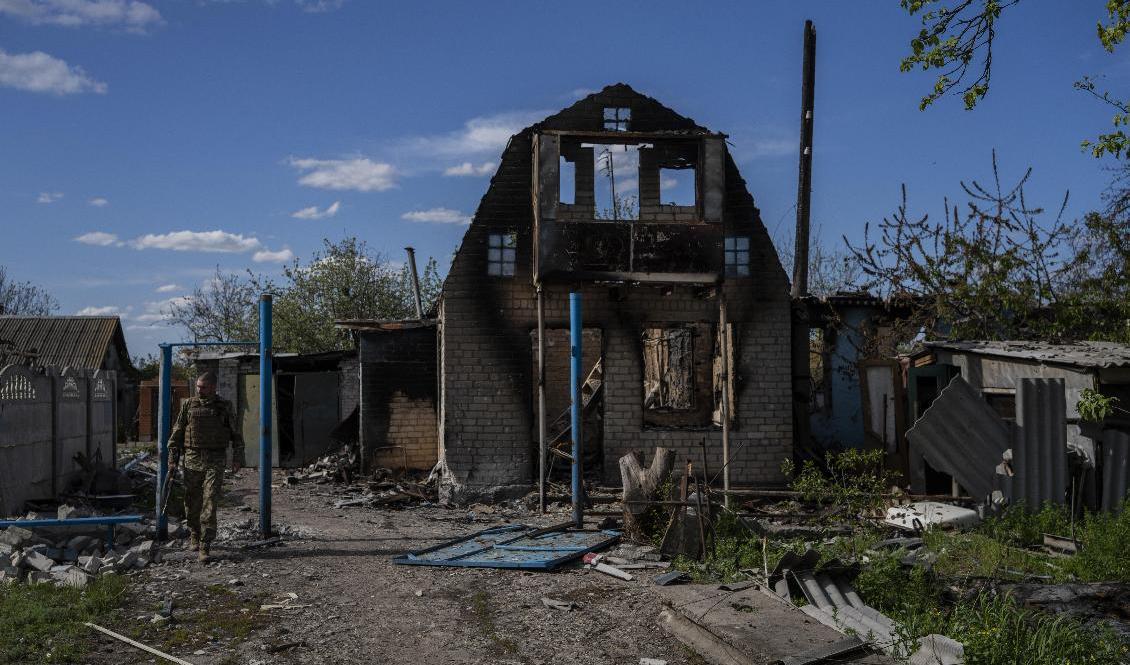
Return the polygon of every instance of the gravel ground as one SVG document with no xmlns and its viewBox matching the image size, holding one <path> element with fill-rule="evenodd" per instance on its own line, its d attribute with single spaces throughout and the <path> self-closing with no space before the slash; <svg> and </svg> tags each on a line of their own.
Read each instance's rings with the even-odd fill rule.
<svg viewBox="0 0 1130 665">
<path fill-rule="evenodd" d="M 662 603 L 649 587 L 650 573 L 628 583 L 574 565 L 551 573 L 484 569 L 393 566 L 391 556 L 509 522 L 545 525 L 568 519 L 566 508 L 542 517 L 514 506 L 453 510 L 430 505 L 407 508 L 335 508 L 332 486 L 308 484 L 274 489 L 273 522 L 286 538 L 283 546 L 247 551 L 239 545 L 254 538 L 257 477 L 245 470 L 230 489 L 233 504 L 221 511 L 221 538 L 214 562 L 203 566 L 183 552 L 174 552 L 162 563 L 135 574 L 132 604 L 110 625 L 198 665 L 248 663 L 554 663 L 638 663 L 641 657 L 665 660 L 671 665 L 701 662 L 655 624 Z M 155 662 L 151 657 L 99 636 L 91 663 Z M 577 601 L 579 608 L 569 612 L 545 608 L 542 597 Z M 153 623 L 156 608 L 172 599 L 174 620 Z M 285 605 L 278 609 L 260 610 L 262 604 Z"/>
</svg>

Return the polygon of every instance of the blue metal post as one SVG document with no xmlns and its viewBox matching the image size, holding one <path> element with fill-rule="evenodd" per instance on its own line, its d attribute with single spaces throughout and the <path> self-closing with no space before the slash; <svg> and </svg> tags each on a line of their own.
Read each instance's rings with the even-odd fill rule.
<svg viewBox="0 0 1130 665">
<path fill-rule="evenodd" d="M 583 407 L 581 390 L 583 385 L 582 370 L 582 294 L 578 292 L 570 292 L 570 323 L 571 361 L 570 366 L 572 461 L 571 475 L 573 514 L 574 523 L 578 529 L 583 527 L 583 503 L 584 505 L 582 474 L 583 434 L 582 423 Z"/>
<path fill-rule="evenodd" d="M 272 463 L 272 359 L 271 355 L 272 339 L 272 295 L 262 294 L 260 300 L 260 332 L 259 336 L 260 370 L 260 435 L 259 458 L 260 493 L 259 500 L 260 534 L 263 539 L 271 537 L 271 485 Z"/>
<path fill-rule="evenodd" d="M 158 444 L 159 460 L 156 487 L 156 500 L 155 502 L 157 539 L 163 541 L 168 539 L 168 533 L 166 513 L 163 507 L 165 483 L 170 481 L 168 474 L 169 451 L 168 446 L 171 429 L 172 383 L 172 346 L 168 344 L 160 344 L 161 357 L 158 417 Z"/>
</svg>

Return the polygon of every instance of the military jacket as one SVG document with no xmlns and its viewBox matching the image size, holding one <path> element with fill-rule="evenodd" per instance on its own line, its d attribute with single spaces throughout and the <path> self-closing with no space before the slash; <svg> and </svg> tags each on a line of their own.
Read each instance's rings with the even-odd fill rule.
<svg viewBox="0 0 1130 665">
<path fill-rule="evenodd" d="M 186 449 L 196 452 L 217 451 L 221 456 L 230 442 L 233 450 L 233 459 L 242 460 L 244 455 L 244 443 L 230 403 L 217 397 L 207 397 L 194 397 L 184 400 L 169 440 L 170 451 L 175 459 L 179 459 L 181 452 Z"/>
</svg>

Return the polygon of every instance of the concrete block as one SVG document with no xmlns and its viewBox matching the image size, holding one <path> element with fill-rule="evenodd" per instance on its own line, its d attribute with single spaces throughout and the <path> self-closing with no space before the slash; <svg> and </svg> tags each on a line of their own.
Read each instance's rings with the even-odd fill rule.
<svg viewBox="0 0 1130 665">
<path fill-rule="evenodd" d="M 58 519 L 67 519 L 85 517 L 90 517 L 90 511 L 74 506 L 64 504 L 58 507 L 57 512 Z"/>
<path fill-rule="evenodd" d="M 115 569 L 123 572 L 135 567 L 138 567 L 139 558 L 137 554 L 131 550 L 126 552 L 115 564 Z M 147 561 L 139 567 L 143 567 L 148 563 Z"/>
<path fill-rule="evenodd" d="M 75 567 L 69 567 L 67 571 L 52 575 L 56 580 L 66 586 L 77 588 L 84 588 L 89 584 L 92 579 L 91 575 L 79 568 Z"/>
<path fill-rule="evenodd" d="M 46 572 L 56 565 L 56 562 L 51 558 L 38 551 L 33 550 L 25 552 L 26 558 L 24 565 L 37 570 Z"/>
<path fill-rule="evenodd" d="M 47 544 L 47 541 L 40 537 L 30 530 L 16 526 L 12 526 L 0 532 L 0 543 L 4 543 L 12 546 L 16 548 L 21 548 L 35 544 Z"/>
<path fill-rule="evenodd" d="M 39 584 L 52 582 L 54 579 L 50 573 L 45 571 L 28 571 L 26 578 L 28 584 Z"/>
<path fill-rule="evenodd" d="M 87 560 L 79 562 L 83 570 L 89 574 L 94 575 L 98 574 L 103 565 L 103 560 L 95 556 L 81 557 Z"/>
</svg>

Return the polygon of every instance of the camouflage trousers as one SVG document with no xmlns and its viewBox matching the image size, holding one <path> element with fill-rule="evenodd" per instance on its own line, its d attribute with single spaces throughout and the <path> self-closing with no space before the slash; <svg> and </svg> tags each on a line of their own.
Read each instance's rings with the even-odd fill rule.
<svg viewBox="0 0 1130 665">
<path fill-rule="evenodd" d="M 186 448 L 183 466 L 185 489 L 185 516 L 190 533 L 204 543 L 210 543 L 216 537 L 217 523 L 217 511 L 222 495 L 223 478 L 226 465 L 226 451 L 222 449 L 213 450 L 209 449 Z"/>
</svg>

